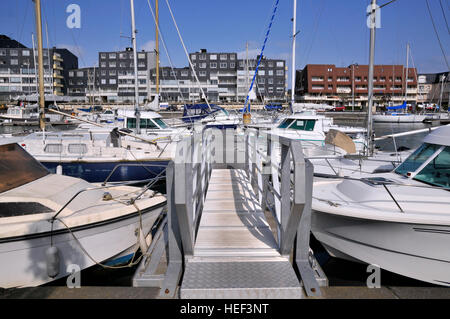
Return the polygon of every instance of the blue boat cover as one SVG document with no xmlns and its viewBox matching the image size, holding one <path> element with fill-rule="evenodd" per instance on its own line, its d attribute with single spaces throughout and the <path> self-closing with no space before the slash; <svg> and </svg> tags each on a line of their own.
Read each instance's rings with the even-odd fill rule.
<svg viewBox="0 0 450 319">
<path fill-rule="evenodd" d="M 401 105 L 387 107 L 388 110 L 392 110 L 405 109 L 407 108 L 406 101 Z"/>
<path fill-rule="evenodd" d="M 185 104 L 184 106 L 183 117 L 182 116 L 183 121 L 187 123 L 191 123 L 204 118 L 209 115 L 215 113 L 219 111 L 224 110 L 223 108 L 215 104 L 210 104 L 211 109 L 207 106 L 209 105 L 205 103 L 203 104 Z"/>
</svg>

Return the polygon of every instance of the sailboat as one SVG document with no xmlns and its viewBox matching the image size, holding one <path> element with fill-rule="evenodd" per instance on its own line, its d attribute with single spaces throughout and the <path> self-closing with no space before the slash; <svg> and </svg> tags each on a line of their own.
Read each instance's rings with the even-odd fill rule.
<svg viewBox="0 0 450 319">
<path fill-rule="evenodd" d="M 407 99 L 408 88 L 409 58 L 409 43 L 407 43 L 406 66 L 405 73 L 405 93 L 404 100 L 403 104 L 395 106 L 391 106 L 387 107 L 387 112 L 381 114 L 377 114 L 373 115 L 373 122 L 388 123 L 420 123 L 429 117 L 423 114 L 416 114 L 408 112 Z"/>
</svg>

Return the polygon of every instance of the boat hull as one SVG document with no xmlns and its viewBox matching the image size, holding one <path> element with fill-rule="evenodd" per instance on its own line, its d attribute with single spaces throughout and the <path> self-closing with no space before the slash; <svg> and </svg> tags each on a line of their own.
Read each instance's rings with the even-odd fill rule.
<svg viewBox="0 0 450 319">
<path fill-rule="evenodd" d="M 94 265 L 94 261 L 88 257 L 81 247 L 82 246 L 96 262 L 104 262 L 120 255 L 138 245 L 138 231 L 140 223 L 140 214 L 136 212 L 131 214 L 93 224 L 76 227 L 72 229 L 72 234 L 66 229 L 55 231 L 51 237 L 50 232 L 25 236 L 0 239 L 0 287 L 5 288 L 38 286 L 66 276 L 70 275 L 70 265 L 76 265 L 82 270 Z M 155 221 L 163 209 L 165 202 L 141 211 L 143 233 L 148 234 Z M 51 243 L 58 248 L 60 261 L 58 275 L 52 278 L 47 275 L 46 260 L 46 250 L 50 247 Z"/>
<path fill-rule="evenodd" d="M 373 120 L 374 122 L 383 123 L 420 123 L 424 121 L 428 117 L 425 115 L 410 114 L 402 115 L 384 115 L 376 114 L 378 115 L 373 115 Z"/>
<path fill-rule="evenodd" d="M 405 276 L 419 280 L 439 285 L 450 286 L 450 248 L 448 244 L 450 239 L 450 225 L 428 225 L 393 222 L 355 218 L 323 212 L 313 211 L 312 218 L 312 232 L 332 256 L 352 260 L 357 260 L 367 264 L 377 265 L 383 269 Z"/>
<path fill-rule="evenodd" d="M 118 165 L 123 164 L 123 166 L 118 167 L 108 180 L 110 182 L 142 182 L 147 181 L 156 177 L 165 177 L 164 171 L 170 161 L 162 161 L 118 162 L 84 162 L 80 161 L 62 162 L 58 162 L 40 161 L 50 172 L 55 173 L 58 165 L 62 165 L 62 174 L 65 175 L 83 179 L 91 183 L 101 183 L 105 181 L 114 168 Z M 149 165 L 156 165 L 154 166 L 141 166 L 138 164 Z M 127 164 L 133 164 L 128 167 Z"/>
</svg>

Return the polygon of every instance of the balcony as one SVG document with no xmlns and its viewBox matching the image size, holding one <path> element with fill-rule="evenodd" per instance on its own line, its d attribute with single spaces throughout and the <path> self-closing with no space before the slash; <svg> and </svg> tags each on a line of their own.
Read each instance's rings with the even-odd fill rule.
<svg viewBox="0 0 450 319">
<path fill-rule="evenodd" d="M 64 69 L 59 65 L 55 64 L 54 64 L 53 65 L 53 69 L 62 70 Z"/>
</svg>

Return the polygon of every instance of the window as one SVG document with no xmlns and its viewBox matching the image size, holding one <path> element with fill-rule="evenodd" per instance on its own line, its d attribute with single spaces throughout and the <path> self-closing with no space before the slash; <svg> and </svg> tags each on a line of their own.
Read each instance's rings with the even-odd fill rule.
<svg viewBox="0 0 450 319">
<path fill-rule="evenodd" d="M 310 79 L 313 81 L 323 81 L 323 77 L 321 76 L 314 76 Z"/>
<path fill-rule="evenodd" d="M 191 55 L 191 60 L 196 60 L 196 55 Z"/>
<path fill-rule="evenodd" d="M 77 77 L 83 77 L 84 73 L 83 71 L 77 71 Z"/>
<path fill-rule="evenodd" d="M 268 84 L 273 84 L 273 79 L 271 78 L 268 79 Z"/>
<path fill-rule="evenodd" d="M 188 71 L 181 71 L 181 76 L 188 76 L 189 75 Z"/>
<path fill-rule="evenodd" d="M 210 68 L 217 68 L 217 63 L 216 62 L 212 62 L 211 64 L 210 62 Z"/>
<path fill-rule="evenodd" d="M 110 62 L 109 65 L 109 67 L 116 67 L 116 62 Z"/>
<path fill-rule="evenodd" d="M 124 68 L 126 67 L 126 63 L 124 62 L 120 62 L 119 65 L 119 67 Z"/>
<path fill-rule="evenodd" d="M 6 50 L 2 49 L 0 51 L 0 56 L 6 56 Z"/>
<path fill-rule="evenodd" d="M 106 70 L 102 70 L 101 73 L 102 76 L 106 76 L 107 73 Z"/>
<path fill-rule="evenodd" d="M 295 120 L 291 119 L 285 119 L 279 126 L 278 128 L 286 128 Z"/>
<path fill-rule="evenodd" d="M 217 55 L 215 54 L 211 54 L 210 56 L 210 60 L 217 60 Z"/>
<path fill-rule="evenodd" d="M 10 79 L 10 83 L 21 83 L 21 78 L 19 77 L 11 77 Z"/>
<path fill-rule="evenodd" d="M 206 68 L 206 63 L 202 62 L 204 63 L 199 63 L 199 68 Z"/>
<path fill-rule="evenodd" d="M 18 56 L 18 50 L 10 50 L 10 55 L 13 56 Z"/>
<path fill-rule="evenodd" d="M 206 54 L 200 54 L 199 56 L 199 60 L 206 60 Z"/>
<path fill-rule="evenodd" d="M 106 84 L 106 79 L 101 79 L 101 84 Z"/>
<path fill-rule="evenodd" d="M 227 63 L 220 63 L 220 68 L 227 68 Z"/>
<path fill-rule="evenodd" d="M 114 84 L 112 85 L 116 84 L 116 79 L 109 79 L 109 84 Z"/>
<path fill-rule="evenodd" d="M 277 70 L 276 73 L 277 76 L 284 76 L 284 70 Z"/>
<path fill-rule="evenodd" d="M 101 59 L 105 59 L 106 57 L 106 53 L 101 53 L 100 55 Z"/>
<path fill-rule="evenodd" d="M 414 172 L 441 147 L 439 145 L 424 143 L 399 166 L 395 171 L 397 173 L 405 176 L 410 172 Z"/>
<path fill-rule="evenodd" d="M 100 66 L 104 68 L 106 67 L 106 62 L 101 62 Z"/>
<path fill-rule="evenodd" d="M 230 63 L 230 68 L 235 68 L 235 63 Z"/>
<path fill-rule="evenodd" d="M 116 59 L 116 54 L 114 53 L 110 53 L 109 55 L 109 59 Z"/>
<path fill-rule="evenodd" d="M 125 53 L 120 53 L 119 56 L 120 59 L 126 59 L 127 58 L 127 54 Z"/>
<path fill-rule="evenodd" d="M 282 61 L 278 61 L 277 63 L 276 61 L 276 66 L 279 67 L 284 67 L 284 62 Z"/>
<path fill-rule="evenodd" d="M 200 71 L 199 74 L 199 76 L 206 76 L 207 74 L 207 72 L 205 71 Z"/>
<path fill-rule="evenodd" d="M 115 76 L 116 74 L 116 70 L 110 70 L 109 73 L 110 76 Z"/>
<path fill-rule="evenodd" d="M 86 144 L 69 144 L 68 147 L 68 152 L 72 154 L 83 154 L 87 153 L 87 148 Z"/>
<path fill-rule="evenodd" d="M 265 75 L 265 71 L 263 70 L 258 70 L 258 75 L 263 76 Z"/>
<path fill-rule="evenodd" d="M 23 50 L 22 53 L 23 56 L 30 56 L 30 51 L 28 50 Z"/>
<path fill-rule="evenodd" d="M 11 65 L 18 65 L 18 59 L 11 59 L 10 62 Z"/>
<path fill-rule="evenodd" d="M 450 147 L 446 146 L 441 152 L 413 178 L 431 185 L 440 186 L 450 189 Z"/>
<path fill-rule="evenodd" d="M 293 124 L 288 128 L 296 130 L 312 131 L 314 130 L 315 122 L 315 120 L 295 120 Z"/>
<path fill-rule="evenodd" d="M 227 55 L 225 54 L 221 54 L 220 56 L 220 60 L 227 60 Z"/>
<path fill-rule="evenodd" d="M 268 67 L 273 67 L 274 66 L 273 62 L 268 62 Z"/>
<path fill-rule="evenodd" d="M 258 84 L 264 84 L 265 83 L 265 79 L 263 78 L 258 78 Z"/>
<path fill-rule="evenodd" d="M 167 125 L 162 119 L 158 118 L 157 118 L 152 119 L 163 129 L 164 129 L 168 127 Z"/>
<path fill-rule="evenodd" d="M 73 77 L 74 76 L 74 72 L 73 71 L 69 71 L 69 77 Z"/>
<path fill-rule="evenodd" d="M 146 56 L 145 53 L 138 53 L 138 59 L 145 59 Z"/>
<path fill-rule="evenodd" d="M 47 153 L 60 154 L 62 151 L 62 144 L 47 144 L 44 149 L 44 152 Z"/>
<path fill-rule="evenodd" d="M 236 59 L 236 55 L 232 54 L 230 56 L 230 60 L 235 60 Z"/>
<path fill-rule="evenodd" d="M 269 76 L 273 76 L 273 70 L 268 70 L 268 74 Z"/>
</svg>

